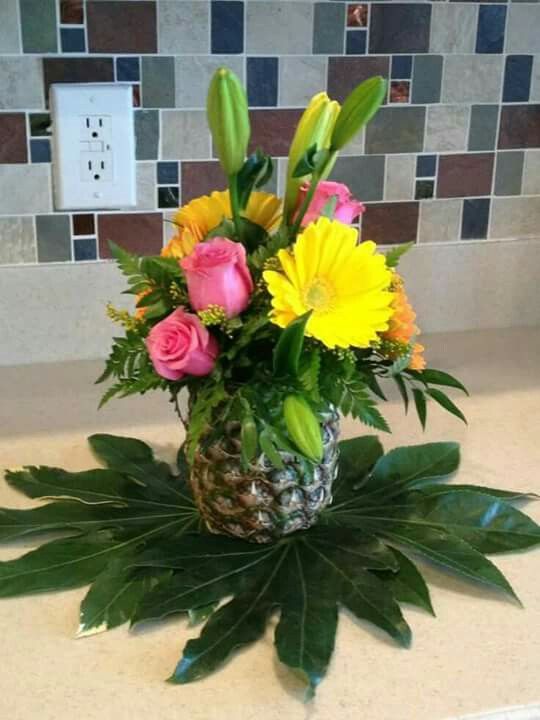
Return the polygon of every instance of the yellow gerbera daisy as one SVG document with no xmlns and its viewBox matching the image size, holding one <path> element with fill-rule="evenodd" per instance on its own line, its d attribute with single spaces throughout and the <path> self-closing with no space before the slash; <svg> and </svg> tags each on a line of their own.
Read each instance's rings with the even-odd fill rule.
<svg viewBox="0 0 540 720">
<path fill-rule="evenodd" d="M 366 347 L 377 338 L 377 333 L 386 330 L 393 311 L 391 307 L 393 296 L 389 289 L 392 277 L 383 255 L 376 254 L 376 245 L 370 241 L 357 244 L 358 231 L 337 221 L 323 217 L 308 226 L 299 236 L 291 251 L 281 249 L 277 255 L 284 272 L 266 271 L 264 277 L 272 298 L 272 322 L 284 328 L 293 320 L 311 310 L 311 314 L 306 327 L 306 334 L 319 340 L 329 348 Z"/>
<path fill-rule="evenodd" d="M 208 195 L 197 198 L 180 208 L 174 216 L 174 222 L 178 227 L 177 233 L 162 251 L 162 256 L 181 258 L 191 253 L 195 245 L 203 240 L 211 230 L 218 226 L 224 218 L 231 218 L 232 214 L 229 194 L 229 190 L 220 192 L 215 191 Z M 244 217 L 262 227 L 268 232 L 272 232 L 278 225 L 281 219 L 282 211 L 281 200 L 272 194 L 261 192 L 252 192 L 246 209 L 241 213 Z"/>
</svg>

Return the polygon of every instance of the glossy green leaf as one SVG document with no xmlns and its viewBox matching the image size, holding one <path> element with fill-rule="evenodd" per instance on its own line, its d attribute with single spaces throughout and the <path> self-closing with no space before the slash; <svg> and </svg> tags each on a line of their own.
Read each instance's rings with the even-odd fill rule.
<svg viewBox="0 0 540 720">
<path fill-rule="evenodd" d="M 419 420 L 423 429 L 425 430 L 426 424 L 427 411 L 427 407 L 425 397 L 423 390 L 417 388 L 413 388 L 412 390 L 415 406 Z"/>
<path fill-rule="evenodd" d="M 399 374 L 393 376 L 395 382 L 398 388 L 398 390 L 402 398 L 404 404 L 405 412 L 407 415 L 409 404 L 409 398 L 407 388 L 404 381 L 402 376 Z"/>
<path fill-rule="evenodd" d="M 540 498 L 539 494 L 523 492 L 503 490 L 486 486 L 481 486 L 466 484 L 461 484 L 454 483 L 447 485 L 440 485 L 438 484 L 422 486 L 422 493 L 432 495 L 445 494 L 449 492 L 460 491 L 465 491 L 476 492 L 498 498 L 502 498 L 508 502 L 531 501 Z"/>
<path fill-rule="evenodd" d="M 392 593 L 397 601 L 413 605 L 421 608 L 434 615 L 429 590 L 423 577 L 416 566 L 407 556 L 400 552 L 395 548 L 391 548 L 399 566 L 398 572 L 391 572 L 385 571 L 377 573 L 378 577 L 391 587 Z"/>
<path fill-rule="evenodd" d="M 354 485 L 359 486 L 365 480 L 366 476 L 384 452 L 383 448 L 377 436 L 363 436 L 342 441 L 339 445 L 340 457 L 338 476 L 333 487 L 334 503 L 338 502 L 341 495 Z"/>
<path fill-rule="evenodd" d="M 435 388 L 429 388 L 425 392 L 442 407 L 449 412 L 460 419 L 467 425 L 467 420 L 462 412 L 448 396 L 440 390 Z"/>
<path fill-rule="evenodd" d="M 282 331 L 274 350 L 273 362 L 274 372 L 275 376 L 281 376 L 289 374 L 295 377 L 298 375 L 300 359 L 304 342 L 305 329 L 311 313 L 307 313 L 293 321 Z"/>
<path fill-rule="evenodd" d="M 408 371 L 408 374 L 414 378 L 426 384 L 431 384 L 449 387 L 462 390 L 467 395 L 469 395 L 468 391 L 464 385 L 457 379 L 448 373 L 430 368 L 427 368 L 421 371 Z"/>
</svg>

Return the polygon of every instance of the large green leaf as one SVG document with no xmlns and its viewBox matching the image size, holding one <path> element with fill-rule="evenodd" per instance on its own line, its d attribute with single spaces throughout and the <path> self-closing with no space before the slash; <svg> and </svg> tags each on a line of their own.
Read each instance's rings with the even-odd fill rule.
<svg viewBox="0 0 540 720">
<path fill-rule="evenodd" d="M 426 610 L 432 614 L 434 613 L 428 588 L 424 579 L 414 563 L 405 555 L 400 552 L 395 548 L 391 549 L 399 565 L 399 572 L 393 572 L 383 571 L 376 574 L 385 582 L 390 585 L 394 596 L 397 601 L 411 604 Z"/>
<path fill-rule="evenodd" d="M 304 342 L 305 329 L 310 316 L 312 312 L 308 312 L 293 321 L 282 331 L 274 350 L 273 361 L 274 375 L 279 376 L 290 374 L 295 378 L 299 372 L 299 366 L 301 354 Z"/>
</svg>

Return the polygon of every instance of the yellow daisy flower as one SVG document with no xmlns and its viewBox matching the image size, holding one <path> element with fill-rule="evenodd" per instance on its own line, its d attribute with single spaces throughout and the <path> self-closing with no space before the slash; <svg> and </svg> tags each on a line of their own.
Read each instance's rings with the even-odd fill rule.
<svg viewBox="0 0 540 720">
<path fill-rule="evenodd" d="M 280 249 L 278 256 L 283 272 L 267 271 L 263 275 L 272 298 L 271 321 L 284 328 L 293 320 L 311 310 L 311 314 L 306 327 L 306 334 L 319 340 L 329 348 L 366 347 L 377 338 L 377 333 L 387 330 L 392 311 L 393 294 L 389 290 L 392 277 L 383 255 L 376 254 L 376 245 L 370 241 L 357 244 L 358 231 L 337 221 L 323 217 L 308 226 L 298 237 L 291 251 Z"/>
<path fill-rule="evenodd" d="M 229 194 L 229 190 L 220 192 L 215 191 L 208 195 L 197 198 L 180 208 L 174 216 L 174 221 L 178 228 L 178 232 L 161 252 L 162 256 L 181 258 L 191 253 L 194 247 L 206 237 L 208 233 L 220 224 L 225 217 L 231 218 L 232 214 Z M 252 192 L 248 204 L 242 214 L 245 218 L 271 232 L 276 229 L 280 222 L 282 213 L 282 207 L 281 200 L 272 194 L 261 192 Z"/>
</svg>

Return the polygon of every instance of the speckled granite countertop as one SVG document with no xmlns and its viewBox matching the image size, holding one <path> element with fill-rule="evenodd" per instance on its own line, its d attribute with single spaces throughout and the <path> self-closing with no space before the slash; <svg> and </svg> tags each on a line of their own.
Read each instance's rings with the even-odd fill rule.
<svg viewBox="0 0 540 720">
<path fill-rule="evenodd" d="M 0 719 L 13 720 L 179 720 L 255 720 L 447 720 L 485 711 L 489 720 L 540 719 L 540 551 L 498 557 L 497 562 L 521 596 L 525 609 L 469 586 L 430 567 L 425 571 L 430 582 L 437 620 L 413 608 L 405 611 L 414 633 L 412 650 L 400 650 L 376 632 L 342 613 L 336 651 L 327 678 L 320 688 L 315 703 L 302 705 L 298 686 L 273 657 L 271 628 L 262 642 L 242 652 L 222 672 L 191 686 L 173 686 L 163 682 L 175 665 L 185 641 L 195 632 L 181 618 L 131 633 L 124 628 L 87 639 L 74 640 L 79 604 L 85 589 L 0 602 L 0 622 L 3 661 L 0 676 Z M 436 407 L 432 409 L 428 432 L 423 437 L 415 418 L 406 419 L 395 399 L 385 409 L 395 433 L 384 440 L 387 446 L 441 439 L 456 439 L 463 444 L 463 463 L 459 478 L 465 482 L 494 485 L 517 490 L 540 490 L 540 329 L 486 331 L 424 337 L 431 364 L 456 374 L 470 387 L 472 397 L 459 402 L 469 420 L 468 429 Z M 81 470 L 94 464 L 84 440 L 91 432 L 104 431 L 136 436 L 151 443 L 163 459 L 172 459 L 182 435 L 164 395 L 119 401 L 97 413 L 98 388 L 91 385 L 101 363 L 81 362 L 0 369 L 0 466 L 42 463 Z M 28 502 L 0 483 L 0 505 L 24 507 Z M 30 544 L 0 547 L 0 559 L 12 558 Z M 528 506 L 532 515 L 540 521 L 540 503 Z M 346 422 L 344 436 L 363 431 Z M 516 714 L 497 709 L 522 706 Z"/>
</svg>

